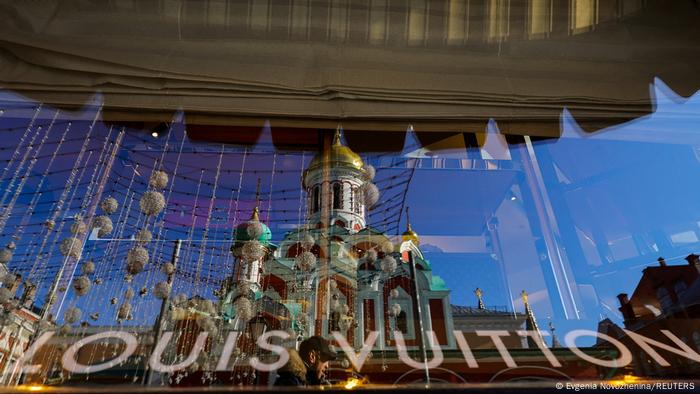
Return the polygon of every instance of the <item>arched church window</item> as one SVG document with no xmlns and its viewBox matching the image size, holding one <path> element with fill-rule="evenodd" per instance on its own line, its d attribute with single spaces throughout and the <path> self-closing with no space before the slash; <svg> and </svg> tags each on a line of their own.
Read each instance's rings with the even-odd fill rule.
<svg viewBox="0 0 700 394">
<path fill-rule="evenodd" d="M 340 183 L 334 183 L 332 187 L 332 193 L 333 209 L 342 209 L 342 199 L 343 185 Z"/>
<path fill-rule="evenodd" d="M 312 200 L 312 213 L 318 212 L 320 209 L 320 187 L 321 186 L 317 185 L 313 187 Z"/>
</svg>

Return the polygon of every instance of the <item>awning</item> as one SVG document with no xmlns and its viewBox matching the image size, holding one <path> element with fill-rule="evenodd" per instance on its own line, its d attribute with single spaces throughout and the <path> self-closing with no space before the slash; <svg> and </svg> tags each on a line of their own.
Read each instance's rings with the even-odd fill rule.
<svg viewBox="0 0 700 394">
<path fill-rule="evenodd" d="M 700 88 L 700 11 L 691 1 L 567 0 L 539 1 L 436 0 L 432 1 L 298 1 L 294 0 L 105 2 L 73 1 L 52 2 L 0 2 L 0 84 L 4 88 L 54 106 L 78 109 L 93 93 L 103 93 L 105 120 L 147 122 L 169 121 L 174 111 L 183 109 L 190 125 L 260 126 L 267 119 L 276 127 L 335 128 L 340 121 L 347 130 L 405 131 L 409 123 L 418 131 L 483 132 L 489 119 L 495 119 L 502 133 L 558 136 L 561 110 L 567 107 L 587 132 L 647 114 L 653 109 L 649 86 L 657 76 L 681 95 L 688 96 Z"/>
</svg>

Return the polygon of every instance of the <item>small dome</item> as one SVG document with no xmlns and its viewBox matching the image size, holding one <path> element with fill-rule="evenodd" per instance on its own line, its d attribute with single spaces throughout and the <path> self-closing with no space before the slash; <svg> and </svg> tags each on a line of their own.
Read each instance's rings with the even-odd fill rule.
<svg viewBox="0 0 700 394">
<path fill-rule="evenodd" d="M 255 223 L 259 223 L 262 229 L 261 234 L 257 239 L 257 240 L 264 245 L 268 245 L 272 238 L 271 229 L 270 231 L 269 227 L 259 220 L 259 212 L 257 206 L 254 210 L 250 220 L 246 222 L 239 224 L 236 228 L 234 238 L 236 242 L 243 242 L 252 240 L 249 234 L 250 232 L 248 231 L 249 227 Z"/>
<path fill-rule="evenodd" d="M 416 232 L 412 230 L 410 224 L 409 224 L 407 229 L 406 231 L 402 233 L 402 241 L 412 241 L 417 247 L 420 243 L 419 237 Z"/>
<path fill-rule="evenodd" d="M 353 168 L 360 171 L 365 172 L 363 168 L 364 163 L 359 155 L 346 146 L 342 145 L 340 138 L 340 131 L 337 129 L 331 149 L 329 161 L 332 166 L 344 166 Z M 325 162 L 323 153 L 318 153 L 312 160 L 307 170 L 311 170 L 317 168 L 322 167 Z"/>
</svg>

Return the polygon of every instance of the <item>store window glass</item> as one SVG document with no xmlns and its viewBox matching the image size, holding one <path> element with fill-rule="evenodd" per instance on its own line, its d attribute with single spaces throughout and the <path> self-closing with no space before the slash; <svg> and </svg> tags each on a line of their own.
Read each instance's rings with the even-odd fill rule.
<svg viewBox="0 0 700 394">
<path fill-rule="evenodd" d="M 621 388 L 645 390 L 660 382 L 678 390 L 694 390 L 700 371 L 700 139 L 696 130 L 700 113 L 697 7 L 680 2 L 665 8 L 652 1 L 523 1 L 485 0 L 322 2 L 297 1 L 107 2 L 75 1 L 43 9 L 32 3 L 4 6 L 0 113 L 0 383 L 3 387 L 37 391 L 55 387 L 139 392 L 148 389 L 168 391 L 312 389 L 473 390 L 486 386 L 496 390 Z"/>
</svg>

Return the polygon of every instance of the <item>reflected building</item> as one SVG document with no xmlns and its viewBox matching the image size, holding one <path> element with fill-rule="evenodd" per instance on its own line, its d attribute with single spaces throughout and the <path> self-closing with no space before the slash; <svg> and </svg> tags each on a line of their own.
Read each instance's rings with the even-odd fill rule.
<svg viewBox="0 0 700 394">
<path fill-rule="evenodd" d="M 658 260 L 658 265 L 644 268 L 642 275 L 631 297 L 626 293 L 619 294 L 618 299 L 625 329 L 660 342 L 677 349 L 679 345 L 663 334 L 661 330 L 668 330 L 692 350 L 700 353 L 700 256 L 691 254 L 686 257 L 686 264 L 670 265 L 661 256 Z M 629 337 L 621 328 L 609 319 L 604 319 L 599 325 L 599 331 L 618 339 L 632 351 L 634 363 L 632 368 L 637 376 L 660 377 L 695 377 L 700 370 L 697 363 L 666 350 L 654 348 L 668 362 L 669 366 L 664 366 L 654 360 L 633 341 Z"/>
</svg>

